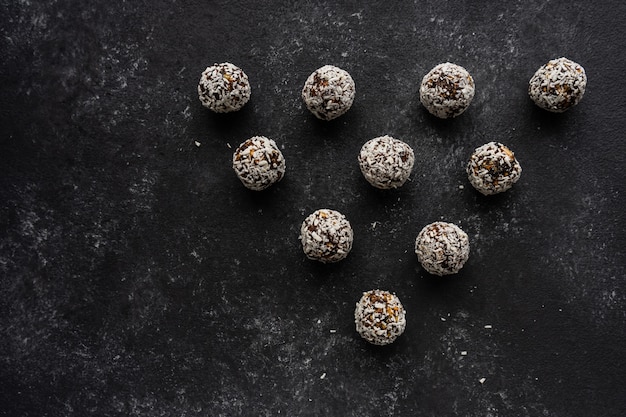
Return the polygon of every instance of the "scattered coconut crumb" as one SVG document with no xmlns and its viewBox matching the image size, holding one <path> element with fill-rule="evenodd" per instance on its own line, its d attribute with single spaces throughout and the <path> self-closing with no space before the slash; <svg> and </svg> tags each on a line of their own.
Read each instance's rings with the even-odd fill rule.
<svg viewBox="0 0 626 417">
<path fill-rule="evenodd" d="M 198 147 L 202 146 L 200 145 L 202 144 L 198 141 L 194 141 L 194 144 Z"/>
<path fill-rule="evenodd" d="M 485 325 L 484 328 L 487 329 L 492 329 L 492 325 Z"/>
<path fill-rule="evenodd" d="M 326 375 L 326 373 L 323 373 L 320 377 L 320 379 L 325 379 Z"/>
<path fill-rule="evenodd" d="M 468 352 L 466 351 L 462 351 L 460 352 L 461 356 L 466 356 Z"/>
<path fill-rule="evenodd" d="M 333 334 L 337 332 L 337 330 L 335 329 L 330 329 L 330 333 Z"/>
<path fill-rule="evenodd" d="M 442 317 L 440 317 L 441 321 L 444 321 L 445 323 L 446 319 L 447 318 Z"/>
<path fill-rule="evenodd" d="M 486 380 L 486 378 L 482 377 L 484 378 L 480 378 L 479 381 L 481 384 L 485 384 L 484 383 Z"/>
</svg>

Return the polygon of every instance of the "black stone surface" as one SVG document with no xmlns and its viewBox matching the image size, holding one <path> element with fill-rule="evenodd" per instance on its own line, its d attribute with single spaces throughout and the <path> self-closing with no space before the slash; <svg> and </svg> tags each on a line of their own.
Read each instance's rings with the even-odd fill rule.
<svg viewBox="0 0 626 417">
<path fill-rule="evenodd" d="M 626 415 L 625 195 L 624 88 L 626 3 L 553 0 L 410 2 L 345 1 L 66 1 L 0 0 L 0 275 L 0 416 L 621 416 Z M 590 81 L 582 103 L 563 115 L 549 114 L 535 107 L 526 94 L 528 80 L 540 65 L 563 55 L 585 66 Z M 356 156 L 364 141 L 386 133 L 405 140 L 416 150 L 416 164 L 411 182 L 398 191 L 380 192 L 369 186 L 359 172 Z M 444 60 L 465 66 L 476 80 L 476 96 L 468 111 L 454 120 L 437 121 L 420 106 L 417 91 L 422 75 Z M 471 237 L 471 259 L 457 276 L 441 279 L 427 275 L 412 253 L 415 236 L 425 224 L 442 219 L 459 224 Z M 296 236 L 304 216 L 322 206 L 346 213 L 355 231 L 354 249 L 345 262 L 321 266 L 305 259 Z M 374 288 L 395 291 L 407 309 L 408 330 L 393 346 L 369 346 L 354 332 L 353 309 L 362 292 Z M 506 194 L 484 198 L 470 187 L 462 169 L 473 148 L 493 139 L 509 145 L 523 165 L 522 179 Z M 287 160 L 286 179 L 266 192 L 252 193 L 241 186 L 229 165 L 234 147 L 254 134 L 275 138 Z M 358 86 L 354 107 L 332 123 L 318 121 L 303 107 L 299 94 L 307 75 L 325 63 L 348 69 Z M 201 106 L 195 90 L 203 68 L 225 60 L 243 67 L 252 81 L 252 99 L 240 113 L 213 115 Z"/>
</svg>

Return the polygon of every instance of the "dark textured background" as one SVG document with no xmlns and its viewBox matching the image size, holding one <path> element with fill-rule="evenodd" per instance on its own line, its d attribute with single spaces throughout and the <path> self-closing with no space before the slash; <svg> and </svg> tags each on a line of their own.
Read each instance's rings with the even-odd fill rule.
<svg viewBox="0 0 626 417">
<path fill-rule="evenodd" d="M 0 416 L 501 416 L 626 416 L 625 196 L 624 87 L 626 3 L 553 0 L 409 2 L 355 1 L 151 1 L 0 0 L 0 370 Z M 545 113 L 534 106 L 526 94 L 528 80 L 540 65 L 561 55 L 583 64 L 590 80 L 582 104 L 563 115 Z M 471 258 L 459 275 L 442 279 L 430 277 L 421 269 L 413 252 L 414 237 L 425 224 L 442 219 L 459 224 L 471 237 Z M 420 106 L 417 91 L 422 76 L 436 64 L 449 60 L 467 68 L 476 80 L 476 96 L 468 112 L 453 120 L 437 121 Z M 366 184 L 355 160 L 364 141 L 386 133 L 405 140 L 416 150 L 416 164 L 411 182 L 398 191 L 380 192 Z M 324 206 L 346 213 L 355 231 L 354 250 L 344 262 L 325 266 L 305 260 L 297 239 L 300 224 L 307 214 Z M 378 287 L 396 292 L 408 311 L 407 331 L 395 344 L 383 348 L 366 345 L 353 330 L 353 307 L 363 291 Z M 306 76 L 325 63 L 348 69 L 358 86 L 354 107 L 332 123 L 317 121 L 302 105 L 299 93 Z M 252 193 L 241 186 L 229 164 L 234 147 L 254 134 L 275 138 L 287 160 L 286 179 L 266 192 Z M 463 166 L 474 148 L 493 139 L 509 145 L 523 165 L 522 178 L 510 192 L 487 198 L 474 191 L 465 178 Z M 208 64 L 230 60 L 247 71 L 253 90 L 251 102 L 238 114 L 214 115 L 201 107 L 195 91 L 200 74 Z"/>
</svg>

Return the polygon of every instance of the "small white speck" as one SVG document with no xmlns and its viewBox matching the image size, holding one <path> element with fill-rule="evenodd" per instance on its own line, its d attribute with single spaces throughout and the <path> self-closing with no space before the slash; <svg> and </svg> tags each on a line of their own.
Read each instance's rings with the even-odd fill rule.
<svg viewBox="0 0 626 417">
<path fill-rule="evenodd" d="M 379 222 L 375 221 L 372 223 L 371 222 L 371 227 L 373 231 L 376 227 L 378 223 Z"/>
<path fill-rule="evenodd" d="M 492 325 L 485 325 L 484 328 L 487 329 L 492 329 Z"/>
<path fill-rule="evenodd" d="M 348 56 L 348 52 L 342 52 L 341 55 L 344 59 L 346 57 Z"/>
<path fill-rule="evenodd" d="M 228 143 L 226 144 L 229 149 L 233 149 L 232 148 L 230 143 Z"/>
<path fill-rule="evenodd" d="M 312 399 L 310 398 L 307 400 L 310 402 L 312 402 Z"/>
<path fill-rule="evenodd" d="M 459 185 L 458 188 L 462 190 L 463 188 L 464 190 L 464 185 Z"/>
<path fill-rule="evenodd" d="M 337 332 L 337 330 L 335 329 L 331 329 L 329 330 L 331 334 L 333 334 Z"/>
<path fill-rule="evenodd" d="M 462 351 L 460 352 L 461 356 L 467 356 L 468 351 L 467 353 L 467 351 Z"/>
<path fill-rule="evenodd" d="M 557 310 L 560 312 L 564 311 L 560 308 Z"/>
<path fill-rule="evenodd" d="M 326 377 L 326 373 L 323 373 L 320 377 L 320 379 L 325 379 Z"/>
<path fill-rule="evenodd" d="M 447 318 L 442 317 L 440 317 L 441 321 L 444 321 L 445 323 L 446 319 Z"/>
<path fill-rule="evenodd" d="M 486 380 L 486 378 L 482 377 L 484 378 L 480 378 L 479 381 L 481 384 L 485 384 L 484 383 Z"/>
<path fill-rule="evenodd" d="M 116 355 L 113 359 L 115 360 L 119 360 L 120 359 L 120 355 Z"/>
<path fill-rule="evenodd" d="M 319 318 L 317 321 L 317 324 L 321 324 L 321 320 Z"/>
<path fill-rule="evenodd" d="M 201 143 L 197 141 L 194 141 L 194 144 L 198 147 L 202 146 L 201 145 Z"/>
</svg>

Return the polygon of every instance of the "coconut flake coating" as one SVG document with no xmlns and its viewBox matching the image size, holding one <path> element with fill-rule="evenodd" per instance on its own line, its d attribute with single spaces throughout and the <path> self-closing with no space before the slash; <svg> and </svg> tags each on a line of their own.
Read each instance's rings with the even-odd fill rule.
<svg viewBox="0 0 626 417">
<path fill-rule="evenodd" d="M 437 117 L 445 119 L 455 117 L 463 113 L 469 106 L 475 94 L 475 87 L 473 79 L 466 69 L 458 65 L 447 62 L 435 66 L 429 73 L 424 76 L 420 88 L 420 100 L 425 107 L 429 112 Z"/>
<path fill-rule="evenodd" d="M 247 76 L 242 69 L 230 63 L 226 62 L 225 63 L 217 64 L 206 68 L 202 74 L 198 86 L 198 90 L 199 98 L 203 106 L 217 113 L 225 113 L 239 110 L 249 101 L 251 94 L 251 87 Z"/>
<path fill-rule="evenodd" d="M 475 149 L 469 160 L 466 169 L 469 181 L 474 188 L 484 195 L 491 195 L 503 192 L 509 189 L 519 180 L 522 170 L 520 163 L 515 157 L 513 152 L 503 144 L 496 142 L 490 142 Z"/>
<path fill-rule="evenodd" d="M 355 95 L 355 84 L 352 78 L 348 72 L 335 66 L 329 65 L 325 65 L 312 73 L 306 81 L 302 90 L 302 99 L 309 110 L 318 118 L 324 120 L 332 120 L 342 115 L 348 111 L 353 103 Z"/>
<path fill-rule="evenodd" d="M 358 160 L 361 171 L 367 181 L 373 186 L 382 189 L 388 189 L 397 188 L 401 186 L 406 182 L 410 175 L 414 164 L 414 153 L 411 147 L 404 142 L 393 138 L 389 136 L 382 136 L 370 140 L 363 145 L 359 154 Z"/>
<path fill-rule="evenodd" d="M 541 108 L 552 112 L 561 113 L 578 104 L 583 97 L 586 88 L 587 80 L 586 74 L 584 68 L 580 65 L 566 58 L 562 57 L 551 61 L 539 68 L 530 80 L 528 92 L 531 99 Z"/>
<path fill-rule="evenodd" d="M 406 327 L 406 312 L 397 296 L 387 291 L 376 289 L 364 293 L 360 300 L 356 303 L 355 318 L 356 329 L 362 338 L 375 345 L 386 345 L 395 341 L 404 331 Z"/>
<path fill-rule="evenodd" d="M 233 168 L 244 186 L 252 190 L 259 191 L 263 190 L 282 179 L 284 175 L 286 166 L 284 156 L 274 141 L 263 136 L 255 136 L 240 144 L 233 154 Z"/>
<path fill-rule="evenodd" d="M 417 236 L 415 246 L 415 251 L 419 261 L 426 271 L 432 274 L 441 276 L 458 273 L 468 259 L 470 250 L 469 245 L 469 240 L 467 234 L 457 226 L 451 223 L 441 222 L 434 222 L 424 227 Z"/>
<path fill-rule="evenodd" d="M 344 215 L 337 211 L 328 209 L 319 209 L 307 217 L 302 224 L 300 234 L 300 238 L 303 250 L 307 258 L 325 263 L 330 263 L 337 262 L 345 258 L 351 250 L 353 242 L 353 231 L 351 225 Z"/>
</svg>

